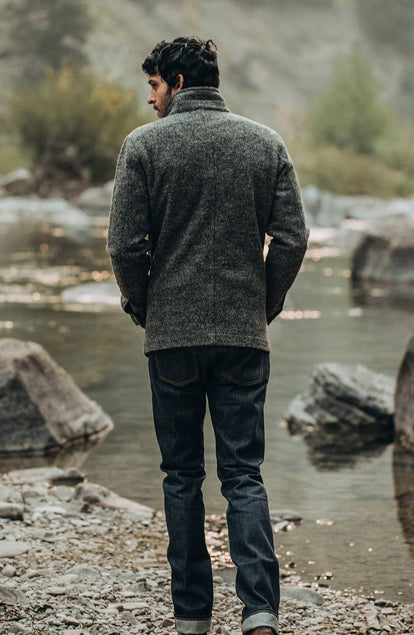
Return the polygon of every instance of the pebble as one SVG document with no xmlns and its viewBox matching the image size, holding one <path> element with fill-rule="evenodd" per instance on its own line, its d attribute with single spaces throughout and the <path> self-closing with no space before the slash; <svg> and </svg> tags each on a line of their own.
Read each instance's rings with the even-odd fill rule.
<svg viewBox="0 0 414 635">
<path fill-rule="evenodd" d="M 53 586 L 51 587 L 46 588 L 46 592 L 50 595 L 55 596 L 64 595 L 70 592 L 70 588 L 68 587 Z"/>
<path fill-rule="evenodd" d="M 0 518 L 7 518 L 13 520 L 23 520 L 23 507 L 18 504 L 10 502 L 4 502 L 0 501 Z"/>
<path fill-rule="evenodd" d="M 290 526 L 290 523 L 289 522 L 285 520 L 286 521 L 280 521 L 273 525 L 273 529 L 275 533 L 285 530 Z"/>
<path fill-rule="evenodd" d="M 1 571 L 1 575 L 10 578 L 16 576 L 17 572 L 16 568 L 10 564 L 6 564 Z"/>
<path fill-rule="evenodd" d="M 53 494 L 58 500 L 62 501 L 67 502 L 71 500 L 74 492 L 73 493 L 73 488 L 64 485 L 60 485 L 52 489 L 53 493 Z"/>
<path fill-rule="evenodd" d="M 17 605 L 26 604 L 28 600 L 22 592 L 18 589 L 16 587 L 0 585 L 0 603 L 7 605 Z"/>
<path fill-rule="evenodd" d="M 170 575 L 166 554 L 168 539 L 163 514 L 136 507 L 117 498 L 115 502 L 124 506 L 117 509 L 74 499 L 75 486 L 84 480 L 76 471 L 52 469 L 39 472 L 33 470 L 0 475 L 1 499 L 7 504 L 24 499 L 24 521 L 0 518 L 0 565 L 0 635 L 42 633 L 62 635 L 167 635 L 175 633 L 173 611 L 170 595 Z M 350 591 L 321 588 L 335 573 L 320 572 L 320 582 L 303 580 L 288 566 L 282 577 L 280 632 L 284 635 L 347 635 L 351 633 L 366 635 L 384 634 L 407 635 L 413 632 L 414 606 L 390 602 L 385 598 L 362 598 Z M 226 520 L 224 516 L 212 515 L 206 519 L 206 534 L 214 569 L 215 603 L 210 635 L 240 635 L 241 604 L 234 591 L 235 570 L 228 552 Z M 300 523 L 300 514 L 290 510 L 275 510 L 272 514 L 272 523 Z M 100 493 L 102 489 L 96 486 L 87 490 Z"/>
<path fill-rule="evenodd" d="M 270 517 L 273 522 L 289 521 L 294 522 L 301 522 L 302 518 L 301 514 L 293 510 L 285 509 L 279 510 L 270 510 Z"/>
<path fill-rule="evenodd" d="M 284 599 L 297 601 L 299 605 L 306 605 L 311 604 L 318 605 L 322 605 L 324 601 L 322 595 L 314 590 L 307 588 L 297 587 L 283 586 L 281 590 L 281 597 Z"/>
<path fill-rule="evenodd" d="M 0 543 L 0 558 L 13 558 L 21 555 L 25 553 L 30 550 L 30 545 L 25 542 L 6 540 L 2 540 Z"/>
</svg>

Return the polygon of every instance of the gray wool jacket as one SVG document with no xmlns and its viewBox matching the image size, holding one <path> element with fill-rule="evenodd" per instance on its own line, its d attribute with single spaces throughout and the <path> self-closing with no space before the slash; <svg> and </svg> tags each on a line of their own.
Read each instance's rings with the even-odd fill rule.
<svg viewBox="0 0 414 635">
<path fill-rule="evenodd" d="M 145 328 L 144 352 L 185 346 L 224 345 L 270 349 L 266 326 L 281 312 L 285 296 L 299 270 L 306 250 L 308 234 L 299 186 L 292 163 L 281 137 L 269 128 L 231 113 L 218 90 L 211 87 L 181 89 L 170 99 L 162 119 L 135 129 L 125 140 L 118 159 L 110 218 L 107 247 L 122 296 L 122 306 L 135 322 Z M 263 256 L 265 233 L 273 237 L 266 260 Z"/>
</svg>

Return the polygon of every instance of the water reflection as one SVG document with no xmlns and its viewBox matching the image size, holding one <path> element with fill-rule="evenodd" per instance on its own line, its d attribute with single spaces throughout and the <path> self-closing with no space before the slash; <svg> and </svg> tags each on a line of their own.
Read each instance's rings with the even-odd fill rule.
<svg viewBox="0 0 414 635">
<path fill-rule="evenodd" d="M 406 451 L 401 445 L 396 444 L 394 448 L 393 459 L 393 472 L 395 496 L 397 503 L 397 515 L 402 528 L 404 537 L 409 549 L 412 558 L 414 558 L 414 453 Z"/>
<path fill-rule="evenodd" d="M 99 438 L 81 442 L 67 447 L 57 448 L 50 449 L 47 454 L 38 452 L 34 453 L 12 454 L 0 456 L 0 473 L 6 473 L 13 470 L 17 470 L 29 468 L 46 467 L 54 466 L 64 469 L 72 467 L 80 468 L 87 458 L 90 451 L 97 448 L 101 443 L 104 438 Z"/>
<path fill-rule="evenodd" d="M 315 447 L 310 443 L 308 439 L 305 439 L 308 445 L 308 457 L 311 464 L 321 471 L 335 470 L 336 471 L 345 468 L 355 467 L 359 464 L 363 464 L 381 456 L 389 445 L 386 443 L 372 448 L 356 450 L 352 452 L 347 452 L 339 451 L 331 447 Z"/>
<path fill-rule="evenodd" d="M 351 297 L 354 304 L 368 305 L 375 306 L 379 308 L 388 305 L 392 305 L 404 310 L 412 311 L 414 307 L 414 289 L 413 285 L 400 283 L 397 285 L 392 285 L 385 283 L 366 281 L 352 281 L 351 290 Z"/>
</svg>

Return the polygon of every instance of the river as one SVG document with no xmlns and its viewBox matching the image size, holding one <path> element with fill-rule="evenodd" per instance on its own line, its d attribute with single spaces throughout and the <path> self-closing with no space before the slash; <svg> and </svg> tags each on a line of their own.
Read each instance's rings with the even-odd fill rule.
<svg viewBox="0 0 414 635">
<path fill-rule="evenodd" d="M 283 566 L 289 566 L 289 556 L 295 560 L 297 573 L 306 581 L 327 577 L 332 588 L 349 589 L 377 597 L 414 602 L 414 502 L 397 500 L 395 493 L 403 487 L 407 472 L 413 476 L 413 459 L 406 470 L 394 465 L 394 448 L 392 444 L 371 453 L 338 458 L 311 456 L 301 436 L 290 436 L 282 421 L 291 399 L 306 388 L 315 364 L 323 362 L 360 363 L 375 371 L 395 377 L 412 329 L 412 304 L 393 305 L 377 298 L 367 305 L 356 304 L 350 291 L 349 256 L 341 249 L 310 249 L 302 271 L 289 295 L 285 313 L 268 328 L 271 341 L 271 372 L 266 411 L 266 459 L 263 470 L 272 509 L 288 508 L 298 511 L 303 518 L 301 525 L 276 535 L 277 548 L 285 557 Z M 0 236 L 0 336 L 37 341 L 72 375 L 81 388 L 113 418 L 115 428 L 98 446 L 52 458 L 0 459 L 0 471 L 55 461 L 61 466 L 76 465 L 93 481 L 107 486 L 120 494 L 158 509 L 162 508 L 160 460 L 152 424 L 146 357 L 142 354 L 143 332 L 115 307 L 61 303 L 61 290 L 83 282 L 108 280 L 111 269 L 105 251 L 105 222 L 100 219 L 88 244 L 74 244 L 54 228 L 3 227 Z M 208 474 L 204 489 L 207 513 L 222 513 L 225 509 L 215 472 L 214 442 L 208 418 L 206 422 L 206 462 Z"/>
</svg>

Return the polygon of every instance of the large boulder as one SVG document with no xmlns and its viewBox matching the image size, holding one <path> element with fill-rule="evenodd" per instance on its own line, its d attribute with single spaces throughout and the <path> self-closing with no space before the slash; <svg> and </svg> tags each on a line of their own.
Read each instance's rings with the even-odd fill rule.
<svg viewBox="0 0 414 635">
<path fill-rule="evenodd" d="M 113 427 L 112 421 L 95 402 L 89 399 L 77 386 L 69 375 L 53 361 L 46 351 L 39 344 L 12 339 L 1 339 L 0 344 L 0 443 L 1 453 L 23 453 L 44 451 L 81 442 L 91 438 L 97 438 L 110 431 Z"/>
<path fill-rule="evenodd" d="M 395 394 L 395 416 L 394 418 L 396 435 L 403 447 L 414 452 L 414 335 L 408 343 L 407 349 L 399 370 Z"/>
<path fill-rule="evenodd" d="M 316 367 L 310 382 L 309 389 L 291 402 L 286 418 L 291 433 L 302 433 L 311 447 L 315 449 L 347 454 L 369 449 L 393 441 L 394 380 L 384 375 L 373 372 L 361 365 L 345 365 L 333 363 L 325 363 Z"/>
<path fill-rule="evenodd" d="M 33 175 L 29 169 L 22 167 L 0 178 L 0 193 L 9 194 L 19 196 L 23 196 L 31 193 L 33 186 Z"/>
<path fill-rule="evenodd" d="M 352 281 L 355 288 L 361 288 L 363 292 L 374 288 L 382 289 L 384 295 L 388 295 L 392 297 L 403 297 L 414 298 L 414 221 L 407 218 L 374 225 L 362 236 L 352 255 Z"/>
</svg>

